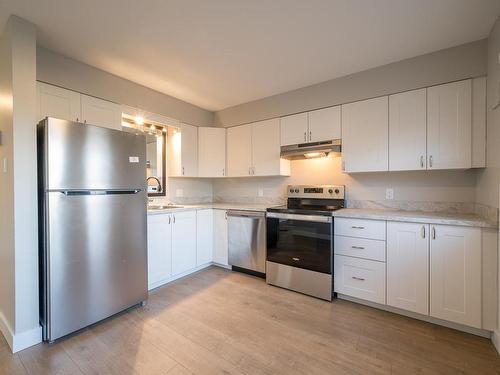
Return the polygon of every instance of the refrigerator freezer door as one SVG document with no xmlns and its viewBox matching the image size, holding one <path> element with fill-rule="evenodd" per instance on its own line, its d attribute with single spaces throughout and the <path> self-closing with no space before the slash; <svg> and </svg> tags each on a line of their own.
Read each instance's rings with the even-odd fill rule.
<svg viewBox="0 0 500 375">
<path fill-rule="evenodd" d="M 91 125 L 86 125 L 58 119 L 48 118 L 45 122 L 45 140 L 44 148 L 46 153 L 45 164 L 47 180 L 44 185 L 47 190 L 86 189 L 146 189 L 146 143 L 145 136 L 132 134 Z"/>
<path fill-rule="evenodd" d="M 52 341 L 112 315 L 147 299 L 147 279 L 146 192 L 142 191 L 135 194 L 90 195 L 66 195 L 61 192 L 46 192 L 48 224 L 48 237 L 44 253 L 46 261 L 45 291 L 48 303 L 45 309 L 47 316 L 42 320 L 49 324 L 44 328 L 44 339 Z"/>
</svg>

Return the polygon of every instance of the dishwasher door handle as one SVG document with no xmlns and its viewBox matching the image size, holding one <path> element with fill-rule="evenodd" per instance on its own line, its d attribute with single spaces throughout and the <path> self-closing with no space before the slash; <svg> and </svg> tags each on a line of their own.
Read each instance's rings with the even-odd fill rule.
<svg viewBox="0 0 500 375">
<path fill-rule="evenodd" d="M 227 213 L 229 218 L 232 217 L 240 217 L 253 218 L 258 219 L 265 218 L 266 214 L 265 212 L 251 211 L 228 211 Z"/>
</svg>

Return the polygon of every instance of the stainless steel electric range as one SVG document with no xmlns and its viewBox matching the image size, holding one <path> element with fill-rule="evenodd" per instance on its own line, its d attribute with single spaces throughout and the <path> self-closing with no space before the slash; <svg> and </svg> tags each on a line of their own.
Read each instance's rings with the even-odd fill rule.
<svg viewBox="0 0 500 375">
<path fill-rule="evenodd" d="M 267 283 L 331 301 L 333 292 L 333 221 L 332 212 L 344 207 L 344 186 L 324 185 L 317 186 L 303 185 L 290 185 L 287 189 L 287 206 L 267 208 L 267 248 L 266 279 Z"/>
</svg>

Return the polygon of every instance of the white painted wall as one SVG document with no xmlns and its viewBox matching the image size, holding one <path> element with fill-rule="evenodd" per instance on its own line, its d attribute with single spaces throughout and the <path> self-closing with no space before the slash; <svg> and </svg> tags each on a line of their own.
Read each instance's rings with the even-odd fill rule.
<svg viewBox="0 0 500 375">
<path fill-rule="evenodd" d="M 41 330 L 39 324 L 38 297 L 37 189 L 36 132 L 35 128 L 36 118 L 36 30 L 34 25 L 14 16 L 9 19 L 1 40 L 2 53 L 0 67 L 0 83 L 2 99 L 1 111 L 2 132 L 5 130 L 0 153 L 1 157 L 8 157 L 8 172 L 2 175 L 1 191 L 2 223 L 1 234 L 7 237 L 6 245 L 2 240 L 1 258 L 0 273 L 7 276 L 5 284 L 1 286 L 0 307 L 2 321 L 0 327 L 13 351 L 21 350 L 41 341 Z"/>
</svg>

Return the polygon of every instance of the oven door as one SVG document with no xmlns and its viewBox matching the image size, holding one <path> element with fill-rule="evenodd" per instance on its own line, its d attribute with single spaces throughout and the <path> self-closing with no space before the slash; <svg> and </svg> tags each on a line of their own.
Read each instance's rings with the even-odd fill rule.
<svg viewBox="0 0 500 375">
<path fill-rule="evenodd" d="M 315 215 L 311 215 L 291 214 L 268 212 L 267 217 L 267 260 L 273 262 L 310 270 L 327 274 L 332 274 L 332 260 L 333 246 L 332 235 L 333 231 L 332 226 L 332 217 Z"/>
</svg>

